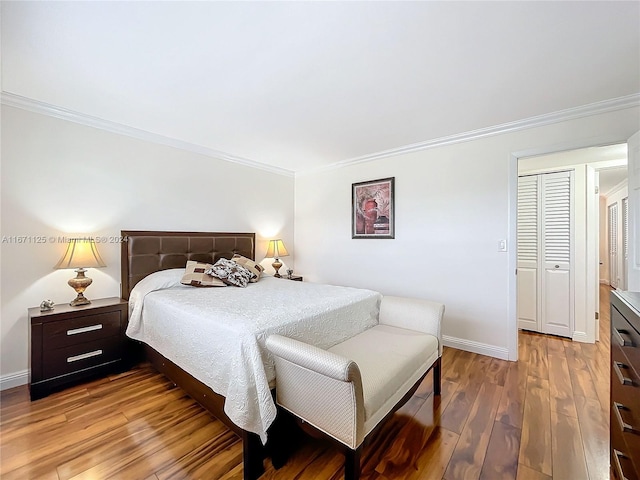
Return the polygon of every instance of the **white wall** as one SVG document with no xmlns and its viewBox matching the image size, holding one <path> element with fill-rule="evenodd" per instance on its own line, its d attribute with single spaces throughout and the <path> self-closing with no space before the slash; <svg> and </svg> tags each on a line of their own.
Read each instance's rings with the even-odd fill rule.
<svg viewBox="0 0 640 480">
<path fill-rule="evenodd" d="M 293 256 L 293 222 L 294 178 L 289 177 L 147 142 L 15 108 L 2 106 L 2 123 L 1 235 L 5 240 L 1 245 L 1 321 L 0 386 L 5 388 L 26 382 L 28 359 L 27 307 L 38 306 L 43 299 L 50 298 L 57 303 L 70 302 L 76 294 L 65 282 L 75 275 L 71 270 L 54 271 L 52 267 L 65 251 L 65 245 L 48 240 L 53 237 L 76 234 L 118 236 L 121 230 L 248 231 L 257 233 L 256 258 L 263 259 L 267 240 L 277 235 L 284 240 Z M 88 270 L 93 283 L 86 292 L 88 299 L 120 295 L 120 244 L 108 243 L 99 246 L 107 268 Z M 41 236 L 46 243 L 12 243 L 11 236 Z M 293 257 L 286 257 L 291 266 Z"/>
<path fill-rule="evenodd" d="M 623 110 L 421 151 L 296 177 L 295 214 L 296 268 L 309 280 L 372 288 L 388 294 L 413 296 L 441 301 L 446 305 L 443 332 L 446 344 L 503 358 L 517 358 L 515 317 L 515 206 L 517 158 L 594 145 L 625 141 L 639 126 L 639 108 Z M 396 238 L 392 240 L 350 239 L 351 183 L 385 177 L 396 177 Z M 509 239 L 509 253 L 498 252 L 499 239 Z"/>
<path fill-rule="evenodd" d="M 630 291 L 640 291 L 640 132 L 638 130 L 628 142 L 628 173 L 629 209 L 629 255 L 627 276 L 628 284 L 627 286 Z"/>
</svg>

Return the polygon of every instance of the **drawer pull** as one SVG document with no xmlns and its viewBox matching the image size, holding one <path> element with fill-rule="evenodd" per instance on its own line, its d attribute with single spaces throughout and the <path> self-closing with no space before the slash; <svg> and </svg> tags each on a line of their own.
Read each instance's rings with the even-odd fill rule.
<svg viewBox="0 0 640 480">
<path fill-rule="evenodd" d="M 623 330 L 618 330 L 617 328 L 613 328 L 613 333 L 621 347 L 629 346 L 633 346 L 633 343 L 630 337 L 627 332 Z"/>
<path fill-rule="evenodd" d="M 614 410 L 615 415 L 617 419 L 621 429 L 624 432 L 632 433 L 640 435 L 640 431 L 636 429 L 631 425 L 625 422 L 622 418 L 621 410 L 630 410 L 626 406 L 617 402 L 613 402 Z"/>
<path fill-rule="evenodd" d="M 621 369 L 625 369 L 625 371 L 628 367 L 624 363 L 615 361 L 613 363 L 613 369 L 615 372 L 621 384 L 626 385 L 633 385 L 633 380 L 625 376 L 624 375 Z"/>
<path fill-rule="evenodd" d="M 103 324 L 96 324 L 98 325 L 94 325 L 75 329 L 69 330 L 67 330 L 67 334 L 68 336 L 77 334 L 86 333 L 92 331 L 99 330 L 103 328 Z"/>
<path fill-rule="evenodd" d="M 620 450 L 613 449 L 615 464 L 615 469 L 619 480 L 628 480 L 628 479 L 624 474 L 621 463 L 620 458 L 628 458 L 625 454 L 619 451 Z"/>
<path fill-rule="evenodd" d="M 101 350 L 96 350 L 94 351 L 70 357 L 67 358 L 67 363 L 71 363 L 77 361 L 83 360 L 89 358 L 97 356 L 102 355 L 103 351 Z"/>
</svg>

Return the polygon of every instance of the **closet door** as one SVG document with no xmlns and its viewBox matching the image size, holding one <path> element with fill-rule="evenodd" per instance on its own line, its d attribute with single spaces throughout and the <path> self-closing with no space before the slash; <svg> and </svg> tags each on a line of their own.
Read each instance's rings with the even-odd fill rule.
<svg viewBox="0 0 640 480">
<path fill-rule="evenodd" d="M 538 250 L 539 246 L 538 231 L 538 176 L 532 176 L 518 177 L 517 235 L 517 306 L 518 328 L 527 330 L 540 331 L 538 308 Z"/>
<path fill-rule="evenodd" d="M 573 204 L 572 185 L 573 171 L 541 175 L 541 220 L 539 224 L 542 230 L 541 235 L 542 243 L 541 247 L 542 265 L 542 332 L 568 337 L 572 337 L 573 327 L 574 294 L 572 264 L 573 248 L 573 223 L 572 218 Z"/>
<path fill-rule="evenodd" d="M 574 171 L 525 176 L 518 178 L 517 261 L 517 304 L 518 328 L 568 337 L 573 337 L 575 291 L 574 290 L 573 255 L 574 250 L 573 237 L 573 179 Z"/>
<path fill-rule="evenodd" d="M 618 286 L 618 207 L 617 202 L 608 206 L 608 225 L 609 233 L 608 238 L 609 242 L 609 258 L 610 280 L 610 285 L 616 289 Z"/>
</svg>

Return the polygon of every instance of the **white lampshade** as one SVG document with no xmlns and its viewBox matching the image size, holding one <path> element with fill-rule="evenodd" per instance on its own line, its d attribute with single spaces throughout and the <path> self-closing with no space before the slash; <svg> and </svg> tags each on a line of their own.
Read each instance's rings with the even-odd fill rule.
<svg viewBox="0 0 640 480">
<path fill-rule="evenodd" d="M 90 238 L 71 238 L 69 242 L 66 252 L 54 268 L 59 269 L 92 268 L 105 267 L 106 265 L 102 259 L 97 249 L 94 239 Z"/>
<path fill-rule="evenodd" d="M 288 252 L 282 240 L 280 238 L 275 240 L 270 240 L 269 242 L 267 251 L 265 256 L 268 258 L 278 258 L 286 256 L 289 256 Z"/>
</svg>

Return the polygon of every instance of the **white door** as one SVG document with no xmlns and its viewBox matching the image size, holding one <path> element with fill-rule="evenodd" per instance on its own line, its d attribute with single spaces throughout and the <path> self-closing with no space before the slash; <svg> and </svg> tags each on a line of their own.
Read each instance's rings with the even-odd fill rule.
<svg viewBox="0 0 640 480">
<path fill-rule="evenodd" d="M 620 277 L 620 288 L 623 290 L 627 290 L 628 267 L 629 255 L 628 233 L 629 229 L 628 227 L 629 223 L 628 218 L 628 196 L 622 199 L 621 207 L 622 213 L 621 237 L 622 235 L 621 244 L 622 258 L 621 267 L 622 269 Z"/>
<path fill-rule="evenodd" d="M 627 140 L 628 150 L 628 189 L 629 193 L 628 206 L 628 231 L 629 259 L 627 265 L 627 289 L 631 291 L 640 291 L 640 132 L 637 132 Z"/>
<path fill-rule="evenodd" d="M 573 335 L 574 295 L 572 261 L 573 253 L 573 171 L 519 177 L 518 190 L 517 249 L 517 311 L 519 328 L 569 337 Z"/>
<path fill-rule="evenodd" d="M 599 172 L 592 167 L 588 165 L 586 166 L 587 178 L 586 190 L 587 196 L 586 208 L 587 234 L 586 238 L 587 250 L 587 287 L 586 292 L 587 316 L 591 310 L 594 316 L 593 333 L 595 341 L 599 341 L 599 320 L 600 316 L 599 305 L 599 281 L 600 275 L 599 260 L 600 213 L 599 186 Z M 587 333 L 589 330 L 589 323 L 587 320 Z"/>
<path fill-rule="evenodd" d="M 616 289 L 618 286 L 618 205 L 617 202 L 608 206 L 608 236 L 610 280 L 610 285 Z"/>
<path fill-rule="evenodd" d="M 538 251 L 539 247 L 538 234 L 538 175 L 518 177 L 517 222 L 517 308 L 518 328 L 527 330 L 540 331 L 538 311 Z"/>
<path fill-rule="evenodd" d="M 542 332 L 568 337 L 572 337 L 573 331 L 573 314 L 574 302 L 572 273 L 573 231 L 572 213 L 573 209 L 572 182 L 573 172 L 559 172 L 541 176 L 542 218 L 540 224 L 542 228 L 542 245 L 543 277 L 542 302 L 543 308 L 542 323 Z"/>
</svg>

